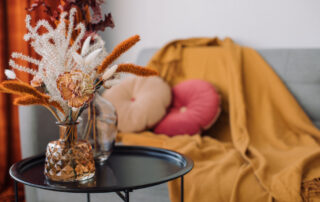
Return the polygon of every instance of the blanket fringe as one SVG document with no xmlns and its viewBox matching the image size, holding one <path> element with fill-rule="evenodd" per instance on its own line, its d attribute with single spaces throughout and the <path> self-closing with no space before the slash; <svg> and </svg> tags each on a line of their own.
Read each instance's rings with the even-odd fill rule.
<svg viewBox="0 0 320 202">
<path fill-rule="evenodd" d="M 320 196 L 320 178 L 315 178 L 315 179 L 308 181 L 303 182 L 301 186 L 301 195 L 303 199 L 304 202 L 310 202 L 311 197 Z"/>
</svg>

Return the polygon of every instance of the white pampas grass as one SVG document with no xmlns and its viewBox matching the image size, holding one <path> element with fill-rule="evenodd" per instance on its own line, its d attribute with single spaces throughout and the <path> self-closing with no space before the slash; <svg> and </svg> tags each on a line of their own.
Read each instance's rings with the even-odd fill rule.
<svg viewBox="0 0 320 202">
<path fill-rule="evenodd" d="M 12 58 L 9 62 L 9 65 L 15 69 L 29 73 L 40 78 L 44 82 L 46 89 L 52 100 L 57 101 L 63 108 L 67 110 L 68 106 L 66 101 L 61 96 L 60 92 L 57 87 L 56 82 L 58 76 L 75 68 L 82 70 L 83 68 L 87 68 L 86 72 L 92 71 L 94 65 L 96 65 L 96 62 L 92 62 L 98 54 L 103 55 L 105 54 L 101 54 L 102 50 L 97 50 L 103 48 L 100 46 L 92 50 L 91 48 L 89 38 L 85 50 L 86 54 L 92 54 L 87 61 L 81 56 L 76 54 L 80 47 L 80 43 L 84 36 L 86 30 L 83 23 L 74 24 L 76 9 L 72 8 L 69 13 L 69 23 L 67 27 L 65 21 L 68 13 L 64 12 L 60 15 L 60 21 L 55 29 L 45 20 L 39 20 L 34 28 L 31 24 L 31 18 L 28 14 L 25 21 L 28 32 L 24 37 L 25 41 L 30 41 L 31 45 L 37 54 L 41 56 L 41 60 L 36 59 L 19 53 L 13 53 Z M 20 59 L 38 65 L 38 71 L 16 64 L 13 59 Z M 74 40 L 73 44 L 70 46 L 73 31 L 78 29 L 79 33 Z M 80 67 L 76 61 L 79 60 L 82 65 L 87 62 L 91 62 L 90 67 L 84 67 Z M 48 31 L 43 34 L 39 34 L 38 29 L 44 28 Z"/>
<path fill-rule="evenodd" d="M 10 58 L 9 63 L 9 65 L 15 69 L 26 72 L 30 74 L 35 75 L 37 74 L 37 71 L 33 70 L 30 68 L 22 66 L 17 64 L 12 60 Z"/>
<path fill-rule="evenodd" d="M 45 20 L 39 20 L 35 26 L 31 26 L 31 16 L 27 15 L 25 20 L 28 33 L 24 35 L 24 40 L 30 41 L 30 44 L 34 50 L 41 58 L 40 60 L 15 52 L 12 54 L 12 58 L 9 62 L 10 66 L 17 70 L 26 72 L 35 76 L 43 81 L 47 94 L 50 95 L 50 101 L 55 101 L 59 103 L 67 115 L 69 108 L 67 101 L 62 98 L 61 93 L 57 86 L 57 80 L 61 74 L 75 70 L 79 70 L 90 76 L 93 81 L 103 78 L 107 87 L 110 87 L 119 83 L 121 79 L 120 74 L 116 73 L 117 65 L 110 67 L 103 75 L 95 73 L 97 68 L 108 54 L 105 49 L 105 43 L 98 35 L 88 36 L 81 47 L 81 41 L 82 41 L 86 31 L 85 25 L 82 23 L 74 24 L 76 9 L 72 8 L 69 13 L 63 12 L 60 16 L 59 22 L 56 28 L 54 28 Z M 38 66 L 38 70 L 16 64 L 15 59 L 23 60 Z M 15 73 L 9 69 L 4 72 L 9 79 L 15 79 L 16 77 Z M 44 28 L 47 32 L 41 34 L 38 32 L 40 28 Z M 75 38 L 72 38 L 72 33 L 75 33 L 76 29 L 78 34 Z M 68 15 L 68 25 L 66 25 L 66 19 Z"/>
</svg>

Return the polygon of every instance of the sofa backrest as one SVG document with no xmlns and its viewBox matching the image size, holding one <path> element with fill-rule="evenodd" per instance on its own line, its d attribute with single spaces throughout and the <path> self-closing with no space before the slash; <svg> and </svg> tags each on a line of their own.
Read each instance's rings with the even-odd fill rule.
<svg viewBox="0 0 320 202">
<path fill-rule="evenodd" d="M 317 127 L 320 128 L 320 58 L 320 49 L 259 49 L 258 51 L 262 57 L 266 60 L 283 81 L 288 88 Z M 137 64 L 145 66 L 158 49 L 156 48 L 150 48 L 142 50 L 138 56 Z"/>
</svg>

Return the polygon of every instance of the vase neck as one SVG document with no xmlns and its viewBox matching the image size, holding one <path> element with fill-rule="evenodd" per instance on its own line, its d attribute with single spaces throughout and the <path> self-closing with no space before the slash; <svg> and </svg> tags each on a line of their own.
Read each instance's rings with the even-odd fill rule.
<svg viewBox="0 0 320 202">
<path fill-rule="evenodd" d="M 65 124 L 58 123 L 59 127 L 60 138 L 59 139 L 63 141 L 65 141 L 71 144 L 73 144 L 77 139 L 77 124 L 79 123 Z"/>
</svg>

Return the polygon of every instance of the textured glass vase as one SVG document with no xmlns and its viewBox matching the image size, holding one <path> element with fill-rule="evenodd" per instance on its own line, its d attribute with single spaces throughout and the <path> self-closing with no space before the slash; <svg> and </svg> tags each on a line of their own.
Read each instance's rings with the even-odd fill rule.
<svg viewBox="0 0 320 202">
<path fill-rule="evenodd" d="M 99 163 L 103 163 L 107 160 L 111 153 L 114 145 L 117 132 L 117 116 L 115 107 L 107 100 L 102 97 L 98 94 L 96 94 L 94 99 L 89 105 L 89 106 L 82 114 L 79 120 L 80 122 L 79 127 L 81 131 L 81 135 L 82 139 L 88 140 L 91 144 L 93 148 L 94 156 L 95 160 Z"/>
<path fill-rule="evenodd" d="M 91 145 L 88 141 L 84 140 L 77 140 L 77 123 L 72 124 L 59 124 L 60 130 L 60 136 L 59 140 L 49 142 L 46 150 L 45 167 L 44 174 L 49 180 L 67 182 L 72 182 L 85 180 L 89 179 L 93 177 L 95 173 L 95 166 L 93 157 L 93 153 Z"/>
</svg>

